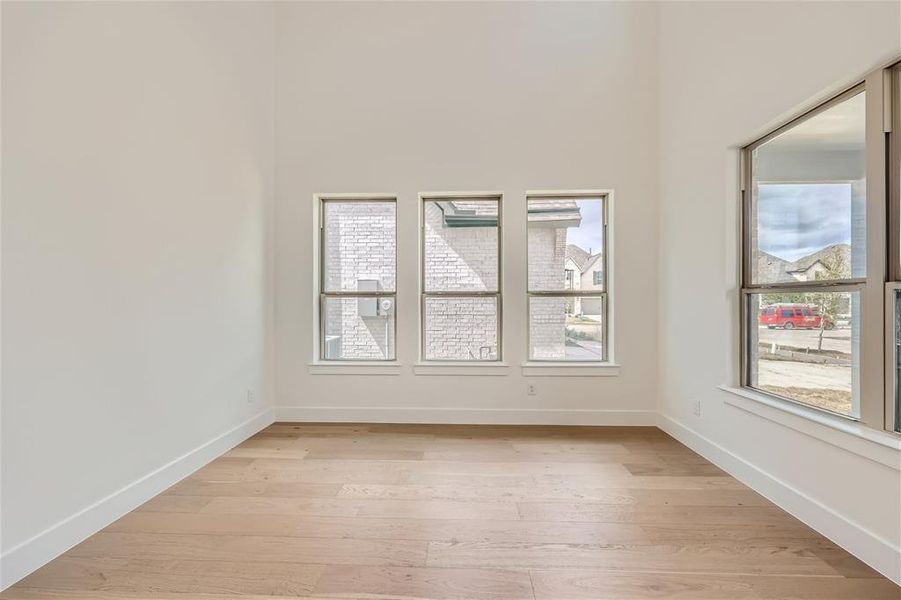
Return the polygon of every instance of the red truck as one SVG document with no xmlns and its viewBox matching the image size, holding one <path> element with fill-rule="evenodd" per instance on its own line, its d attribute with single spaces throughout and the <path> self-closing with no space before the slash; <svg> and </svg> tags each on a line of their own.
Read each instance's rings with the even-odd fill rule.
<svg viewBox="0 0 901 600">
<path fill-rule="evenodd" d="M 788 330 L 797 328 L 802 329 L 818 329 L 822 328 L 830 330 L 836 326 L 830 318 L 821 316 L 817 307 L 807 304 L 785 303 L 777 303 L 761 308 L 759 315 L 759 324 L 764 325 L 771 329 L 780 328 Z"/>
</svg>

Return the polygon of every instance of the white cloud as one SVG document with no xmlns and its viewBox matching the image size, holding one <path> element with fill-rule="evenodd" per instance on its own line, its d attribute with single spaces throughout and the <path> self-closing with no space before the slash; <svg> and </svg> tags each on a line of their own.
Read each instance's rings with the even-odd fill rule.
<svg viewBox="0 0 901 600">
<path fill-rule="evenodd" d="M 847 183 L 830 184 L 767 184 L 759 186 L 757 203 L 758 237 L 758 246 L 761 250 L 790 262 L 834 244 L 851 242 L 851 185 Z"/>
</svg>

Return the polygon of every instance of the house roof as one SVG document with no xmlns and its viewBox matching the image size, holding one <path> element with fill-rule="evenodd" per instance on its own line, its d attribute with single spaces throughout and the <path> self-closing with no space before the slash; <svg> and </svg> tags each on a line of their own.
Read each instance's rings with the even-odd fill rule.
<svg viewBox="0 0 901 600">
<path fill-rule="evenodd" d="M 573 261 L 581 271 L 585 263 L 589 257 L 589 253 L 580 247 L 572 244 L 567 244 L 565 251 L 565 258 Z"/>
<path fill-rule="evenodd" d="M 851 247 L 847 244 L 834 244 L 794 261 L 788 261 L 762 251 L 758 251 L 757 262 L 757 276 L 760 282 L 778 282 L 795 281 L 799 278 L 794 275 L 806 272 L 817 263 L 828 265 L 838 264 L 842 270 L 849 271 L 846 276 L 850 276 L 850 265 Z"/>
<path fill-rule="evenodd" d="M 848 244 L 834 244 L 816 252 L 801 258 L 793 263 L 789 272 L 804 272 L 811 268 L 815 263 L 819 262 L 825 266 L 830 266 L 835 265 L 836 268 L 850 270 L 850 261 L 851 249 Z"/>
<path fill-rule="evenodd" d="M 498 203 L 492 199 L 488 201 L 484 198 L 461 198 L 445 200 L 438 203 L 444 214 L 445 223 L 450 227 L 485 226 L 493 226 L 497 225 Z M 536 225 L 547 224 L 554 227 L 565 227 L 578 226 L 581 219 L 581 211 L 575 200 L 551 198 L 549 199 L 530 199 L 528 205 L 528 220 L 530 225 Z"/>
<path fill-rule="evenodd" d="M 573 261 L 579 269 L 582 274 L 587 271 L 602 257 L 602 253 L 590 254 L 585 250 L 578 246 L 573 244 L 567 244 L 565 251 L 565 258 Z"/>
<path fill-rule="evenodd" d="M 578 226 L 581 220 L 581 211 L 576 201 L 572 199 L 553 198 L 539 199 L 534 199 L 530 198 L 528 202 L 528 221 L 531 226 L 543 223 L 556 223 L 562 221 L 573 221 L 567 225 L 559 224 L 560 227 Z"/>
</svg>

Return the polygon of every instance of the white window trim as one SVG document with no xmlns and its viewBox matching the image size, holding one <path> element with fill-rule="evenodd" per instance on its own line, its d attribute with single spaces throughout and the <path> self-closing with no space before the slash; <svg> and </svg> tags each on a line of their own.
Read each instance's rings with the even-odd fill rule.
<svg viewBox="0 0 901 600">
<path fill-rule="evenodd" d="M 322 264 L 321 246 L 323 231 L 322 210 L 323 202 L 330 200 L 364 201 L 393 199 L 395 206 L 395 221 L 397 225 L 399 208 L 398 195 L 394 193 L 315 193 L 312 199 L 312 269 L 313 273 L 312 322 L 312 361 L 308 363 L 309 374 L 330 374 L 334 373 L 349 374 L 399 374 L 399 369 L 394 373 L 393 368 L 401 364 L 397 361 L 398 349 L 398 330 L 397 291 L 398 273 L 397 246 L 399 231 L 395 228 L 395 317 L 394 332 L 395 346 L 393 359 L 349 360 L 325 359 L 322 355 L 322 334 L 323 330 L 321 322 Z"/>
<path fill-rule="evenodd" d="M 521 364 L 522 376 L 573 377 L 614 377 L 620 375 L 620 365 L 608 362 L 566 362 L 560 361 L 554 362 L 550 361 L 542 362 L 528 361 Z"/>
<path fill-rule="evenodd" d="M 509 364 L 503 362 L 487 361 L 421 361 L 413 364 L 413 373 L 418 376 L 507 376 L 511 370 Z"/>
<path fill-rule="evenodd" d="M 444 191 L 422 192 L 418 194 L 418 261 L 419 266 L 418 283 L 418 359 L 414 366 L 414 373 L 420 375 L 442 374 L 451 375 L 456 370 L 458 374 L 471 374 L 461 367 L 490 366 L 505 367 L 504 358 L 504 342 L 503 279 L 505 271 L 505 241 L 503 221 L 504 192 L 496 191 Z M 425 201 L 447 200 L 455 198 L 496 199 L 498 204 L 498 242 L 497 309 L 497 339 L 498 347 L 496 360 L 447 360 L 427 359 L 424 352 L 425 346 L 425 220 Z M 484 370 L 476 373 L 485 374 Z M 433 368 L 442 370 L 435 372 Z M 499 372 L 495 374 L 506 374 Z"/>
<path fill-rule="evenodd" d="M 312 375 L 385 375 L 393 376 L 400 375 L 402 370 L 402 364 L 396 361 L 348 361 L 316 361 L 308 363 L 308 373 Z"/>
<path fill-rule="evenodd" d="M 525 208 L 526 212 L 525 229 L 526 250 L 524 258 L 526 301 L 525 307 L 526 329 L 526 361 L 522 364 L 523 372 L 527 369 L 534 374 L 553 375 L 555 370 L 562 376 L 586 376 L 579 373 L 585 373 L 583 363 L 597 368 L 607 376 L 619 374 L 619 365 L 615 359 L 615 229 L 615 193 L 613 189 L 597 188 L 598 189 L 549 190 L 545 189 L 525 190 Z M 528 285 L 528 199 L 535 196 L 548 197 L 604 197 L 607 224 L 605 244 L 606 294 L 605 334 L 606 354 L 605 360 L 597 361 L 531 360 L 529 299 L 530 293 Z"/>
<path fill-rule="evenodd" d="M 901 438 L 890 432 L 880 431 L 858 422 L 799 403 L 789 402 L 751 388 L 722 385 L 719 389 L 730 394 L 725 399 L 725 404 L 742 410 L 879 463 L 901 472 Z"/>
</svg>

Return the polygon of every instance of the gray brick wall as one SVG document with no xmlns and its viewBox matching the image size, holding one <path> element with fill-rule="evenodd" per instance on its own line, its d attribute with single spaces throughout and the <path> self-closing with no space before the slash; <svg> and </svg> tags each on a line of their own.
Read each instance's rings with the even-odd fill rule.
<svg viewBox="0 0 901 600">
<path fill-rule="evenodd" d="M 425 291 L 493 291 L 498 289 L 498 229 L 494 227 L 445 227 L 443 211 L 436 202 L 426 202 L 425 207 Z M 449 360 L 496 359 L 498 348 L 498 316 L 494 298 L 432 298 L 427 301 L 425 309 L 425 358 L 432 360 Z"/>
<path fill-rule="evenodd" d="M 395 204 L 383 202 L 327 202 L 325 206 L 325 286 L 328 291 L 364 291 L 371 289 L 394 291 L 396 278 L 395 251 L 396 245 Z M 373 315 L 373 301 L 354 298 L 330 299 L 325 308 L 327 358 L 362 359 L 386 359 L 394 357 L 394 306 L 389 310 Z"/>
<path fill-rule="evenodd" d="M 327 291 L 364 291 L 366 285 L 393 292 L 396 278 L 395 253 L 396 242 L 395 217 L 396 205 L 392 203 L 330 202 L 325 204 L 325 283 Z M 497 229 L 493 227 L 446 227 L 441 209 L 435 202 L 425 204 L 425 249 L 427 264 L 425 284 L 427 291 L 494 291 L 498 285 Z M 498 347 L 498 314 L 494 298 L 431 298 L 425 305 L 425 359 L 441 360 L 497 359 Z M 394 358 L 394 310 L 372 315 L 372 301 L 349 298 L 329 300 L 324 307 L 327 358 L 362 359 Z M 529 287 L 533 290 L 561 289 L 564 274 L 566 229 L 537 227 L 529 229 Z M 534 358 L 557 359 L 565 357 L 565 299 L 543 298 L 530 303 L 530 336 Z"/>
<path fill-rule="evenodd" d="M 566 240 L 566 228 L 530 227 L 528 233 L 529 271 L 528 276 L 530 291 L 559 290 L 563 289 Z M 529 301 L 531 358 L 542 359 L 561 359 L 565 357 L 565 313 L 566 299 L 562 298 L 533 298 Z"/>
</svg>

